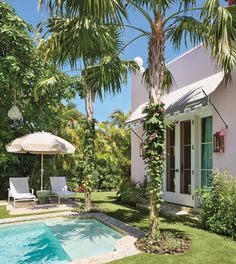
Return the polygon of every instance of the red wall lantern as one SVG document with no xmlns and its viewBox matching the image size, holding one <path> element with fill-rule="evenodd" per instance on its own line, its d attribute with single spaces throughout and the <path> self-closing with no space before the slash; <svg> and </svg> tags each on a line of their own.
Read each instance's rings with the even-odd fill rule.
<svg viewBox="0 0 236 264">
<path fill-rule="evenodd" d="M 225 133 L 223 132 L 215 132 L 214 137 L 214 152 L 217 153 L 224 153 L 225 149 L 225 142 L 224 137 L 225 139 Z"/>
</svg>

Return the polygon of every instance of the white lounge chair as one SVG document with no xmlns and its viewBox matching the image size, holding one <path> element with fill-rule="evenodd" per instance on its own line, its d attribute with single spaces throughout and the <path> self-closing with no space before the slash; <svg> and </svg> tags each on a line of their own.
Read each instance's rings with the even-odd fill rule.
<svg viewBox="0 0 236 264">
<path fill-rule="evenodd" d="M 30 187 L 29 189 L 28 181 L 27 177 L 19 177 L 15 178 L 9 178 L 10 187 L 8 190 L 8 203 L 10 203 L 10 198 L 13 198 L 13 205 L 15 209 L 15 205 L 16 201 L 33 201 L 35 207 L 36 197 L 34 194 L 34 190 L 31 188 Z M 30 188 L 31 189 L 31 193 L 30 190 Z"/>
<path fill-rule="evenodd" d="M 58 196 L 58 204 L 60 204 L 60 199 L 63 198 L 67 198 L 73 196 L 77 195 L 76 194 L 75 192 L 68 191 L 68 187 L 67 186 L 65 177 L 50 177 L 51 189 L 53 195 Z M 75 196 L 74 198 L 76 198 Z"/>
</svg>

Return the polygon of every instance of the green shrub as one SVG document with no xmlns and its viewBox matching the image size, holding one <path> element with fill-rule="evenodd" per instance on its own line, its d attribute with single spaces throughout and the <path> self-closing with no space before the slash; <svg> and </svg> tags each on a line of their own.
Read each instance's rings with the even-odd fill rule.
<svg viewBox="0 0 236 264">
<path fill-rule="evenodd" d="M 216 233 L 222 234 L 236 238 L 236 177 L 231 176 L 228 172 L 220 173 L 219 171 L 215 171 L 213 174 L 212 182 L 210 186 L 204 188 L 199 191 L 201 203 L 203 214 L 202 223 L 204 227 Z"/>
<path fill-rule="evenodd" d="M 147 204 L 148 202 L 148 182 L 146 176 L 145 179 L 143 183 L 137 183 L 133 181 L 129 180 L 129 181 L 122 182 L 117 193 L 117 196 L 118 200 L 124 203 L 137 204 Z"/>
<path fill-rule="evenodd" d="M 136 203 L 142 204 L 143 205 L 147 205 L 149 200 L 148 182 L 148 180 L 146 176 L 145 175 L 144 181 L 142 183 L 138 183 L 136 186 L 138 193 L 138 198 Z"/>
<path fill-rule="evenodd" d="M 136 204 L 139 198 L 139 194 L 137 186 L 137 184 L 133 181 L 122 182 L 117 193 L 117 199 L 123 203 L 127 203 Z"/>
</svg>

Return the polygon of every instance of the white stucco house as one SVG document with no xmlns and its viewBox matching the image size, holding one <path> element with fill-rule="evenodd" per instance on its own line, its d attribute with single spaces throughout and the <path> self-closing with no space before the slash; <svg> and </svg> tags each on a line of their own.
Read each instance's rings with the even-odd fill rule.
<svg viewBox="0 0 236 264">
<path fill-rule="evenodd" d="M 167 129 L 166 134 L 166 167 L 163 179 L 164 200 L 168 202 L 194 207 L 198 207 L 198 200 L 195 194 L 196 187 L 207 185 L 210 173 L 212 169 L 226 170 L 236 175 L 236 71 L 232 75 L 232 81 L 225 83 L 222 72 L 211 59 L 210 54 L 202 45 L 191 50 L 169 63 L 168 67 L 174 78 L 174 83 L 171 91 L 168 95 L 163 95 L 162 99 L 166 107 L 166 119 L 170 121 L 172 127 Z M 131 115 L 125 124 L 130 127 L 132 131 L 131 159 L 132 159 L 131 179 L 137 182 L 143 182 L 146 171 L 143 159 L 140 155 L 140 145 L 143 139 L 143 135 L 142 120 L 143 116 L 142 111 L 148 99 L 147 91 L 142 83 L 142 72 L 136 72 L 132 77 Z"/>
</svg>

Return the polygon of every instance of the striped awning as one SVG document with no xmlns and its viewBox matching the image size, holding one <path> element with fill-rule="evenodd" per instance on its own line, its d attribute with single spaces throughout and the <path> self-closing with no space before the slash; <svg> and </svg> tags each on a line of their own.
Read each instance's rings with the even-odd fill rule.
<svg viewBox="0 0 236 264">
<path fill-rule="evenodd" d="M 209 101 L 209 97 L 215 90 L 223 80 L 224 76 L 223 71 L 218 73 L 211 76 L 191 84 L 174 91 L 162 96 L 161 100 L 165 104 L 166 114 L 171 116 L 197 110 L 203 107 L 208 106 Z M 144 108 L 147 106 L 148 102 L 140 105 L 129 117 L 126 122 L 126 126 L 129 126 L 142 123 L 142 119 L 146 116 L 142 113 Z"/>
</svg>

